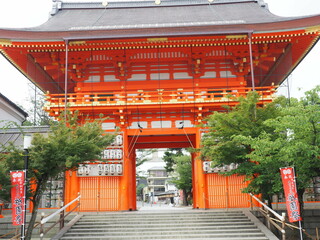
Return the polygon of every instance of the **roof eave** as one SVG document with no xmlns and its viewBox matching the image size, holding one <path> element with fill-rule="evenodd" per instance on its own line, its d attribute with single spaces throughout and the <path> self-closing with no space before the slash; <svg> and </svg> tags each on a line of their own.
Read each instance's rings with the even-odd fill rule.
<svg viewBox="0 0 320 240">
<path fill-rule="evenodd" d="M 20 114 L 21 114 L 21 115 L 25 120 L 28 116 L 28 113 L 27 113 L 22 109 L 18 106 L 5 96 L 4 95 L 0 93 L 0 98 L 2 98 L 9 106 Z"/>
<path fill-rule="evenodd" d="M 20 29 L 0 29 L 0 44 L 2 44 L 13 42 L 45 42 L 70 40 L 97 39 L 122 39 L 129 38 L 162 37 L 169 37 L 209 35 L 227 35 L 239 33 L 241 34 L 253 32 L 254 33 L 269 33 L 284 32 L 300 30 L 304 30 L 312 27 L 315 28 L 320 32 L 320 15 L 315 16 L 300 18 L 286 21 L 263 23 L 240 24 L 226 25 L 217 25 L 174 27 L 152 28 L 141 28 L 106 30 L 65 31 L 28 31 Z"/>
</svg>

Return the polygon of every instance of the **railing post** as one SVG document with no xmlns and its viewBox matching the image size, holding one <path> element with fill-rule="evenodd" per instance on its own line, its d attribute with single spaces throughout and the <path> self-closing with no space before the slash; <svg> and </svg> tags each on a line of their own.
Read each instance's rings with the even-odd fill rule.
<svg viewBox="0 0 320 240">
<path fill-rule="evenodd" d="M 253 211 L 253 198 L 250 194 L 250 203 L 251 211 Z"/>
<path fill-rule="evenodd" d="M 43 211 L 41 214 L 40 227 L 40 239 L 42 240 L 44 235 L 44 224 L 42 224 L 42 221 L 45 215 Z"/>
<path fill-rule="evenodd" d="M 79 216 L 80 208 L 80 200 L 79 195 L 80 197 L 80 192 L 78 192 L 78 202 L 77 206 L 78 205 L 77 209 L 78 209 L 77 213 Z"/>
<path fill-rule="evenodd" d="M 286 227 L 285 222 L 285 218 L 286 214 L 284 211 L 282 214 L 283 220 L 281 221 L 282 223 L 282 240 L 285 240 L 286 238 L 286 236 L 285 225 Z"/>
<path fill-rule="evenodd" d="M 266 208 L 265 207 L 267 219 L 267 226 L 271 231 L 270 218 L 270 214 L 268 209 Z M 268 200 L 265 200 L 265 203 L 268 207 Z"/>
<path fill-rule="evenodd" d="M 64 215 L 65 211 L 64 210 L 60 212 L 60 225 L 59 223 L 60 231 L 64 226 Z M 64 207 L 63 206 L 63 202 L 61 202 L 62 204 L 61 203 L 60 208 Z"/>
<path fill-rule="evenodd" d="M 56 225 L 59 223 L 60 223 L 60 228 L 61 230 L 64 226 L 64 221 L 65 215 L 64 212 L 66 208 L 73 204 L 77 201 L 79 201 L 79 198 L 81 198 L 81 195 L 78 196 L 78 197 L 67 204 L 68 205 L 63 206 L 64 204 L 63 202 L 61 203 L 62 205 L 60 209 L 55 212 L 44 218 L 44 214 L 42 217 L 40 223 L 41 233 L 40 235 L 41 239 L 42 239 L 44 235 Z M 50 227 L 45 231 L 44 230 L 44 224 L 58 214 L 60 214 L 60 219 L 57 221 Z M 67 216 L 77 208 L 75 206 L 66 216 Z"/>
</svg>

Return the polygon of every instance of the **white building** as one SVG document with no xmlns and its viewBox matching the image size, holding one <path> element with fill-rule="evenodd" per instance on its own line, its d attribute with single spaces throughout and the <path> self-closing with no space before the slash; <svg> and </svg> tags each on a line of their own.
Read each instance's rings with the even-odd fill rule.
<svg viewBox="0 0 320 240">
<path fill-rule="evenodd" d="M 14 123 L 18 126 L 21 126 L 22 124 L 26 119 L 28 115 L 28 114 L 15 104 L 7 98 L 2 94 L 0 92 L 0 128 L 7 126 L 8 128 L 8 124 L 13 123 Z M 13 124 L 11 124 L 11 127 L 13 127 Z"/>
</svg>

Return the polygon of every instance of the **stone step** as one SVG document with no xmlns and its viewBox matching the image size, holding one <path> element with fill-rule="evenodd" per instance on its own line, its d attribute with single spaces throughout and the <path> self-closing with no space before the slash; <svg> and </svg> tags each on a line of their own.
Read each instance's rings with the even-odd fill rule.
<svg viewBox="0 0 320 240">
<path fill-rule="evenodd" d="M 210 220 L 229 219 L 246 219 L 247 217 L 243 215 L 244 216 L 227 216 L 229 217 L 223 216 L 179 216 L 181 217 L 174 216 L 170 216 L 162 217 L 160 216 L 151 218 L 149 217 L 142 217 L 144 216 L 138 217 L 133 217 L 129 216 L 125 217 L 113 218 L 106 217 L 102 218 L 98 218 L 90 217 L 83 218 L 79 221 L 88 221 L 86 222 L 92 221 L 96 221 L 94 222 L 101 221 L 107 221 L 105 220 L 112 221 L 121 221 L 131 219 L 129 220 L 136 221 L 136 220 L 143 221 L 152 221 L 161 220 L 165 221 L 169 220 L 172 221 L 176 221 L 188 219 L 197 220 Z"/>
<path fill-rule="evenodd" d="M 151 211 L 140 211 L 120 212 L 101 212 L 95 213 L 97 212 L 85 213 L 87 214 L 83 216 L 85 217 L 92 216 L 118 216 L 137 215 L 135 216 L 141 215 L 145 216 L 149 215 L 151 216 L 158 215 L 156 216 L 171 215 L 208 215 L 212 214 L 217 215 L 223 215 L 238 214 L 243 215 L 243 211 L 232 210 L 226 211 L 200 210 L 189 210 L 173 211 L 161 210 L 157 211 L 153 211 L 149 210 Z"/>
<path fill-rule="evenodd" d="M 240 211 L 230 212 L 190 212 L 182 212 L 160 213 L 156 212 L 148 213 L 113 213 L 85 215 L 80 219 L 59 239 L 69 240 L 78 239 L 76 240 L 88 239 L 133 240 L 141 239 L 142 240 L 160 240 L 183 239 L 194 239 L 237 240 L 268 240 L 264 232 L 254 224 L 248 214 Z"/>
<path fill-rule="evenodd" d="M 215 223 L 224 222 L 236 222 L 234 223 L 241 222 L 251 221 L 246 218 L 232 218 L 228 219 L 224 218 L 218 219 L 193 219 L 189 218 L 187 219 L 158 219 L 148 220 L 142 219 L 138 220 L 134 219 L 120 219 L 122 220 L 117 219 L 109 220 L 111 219 L 100 220 L 94 221 L 93 219 L 91 220 L 81 220 L 77 223 L 80 224 L 86 224 L 90 225 L 91 224 L 116 224 L 137 223 L 143 224 L 164 223 L 170 224 L 175 223 L 196 223 L 211 222 Z"/>
<path fill-rule="evenodd" d="M 124 235 L 129 236 L 127 235 L 134 236 L 141 235 L 142 232 L 133 230 L 129 231 L 128 230 L 124 231 L 120 231 L 112 230 L 105 229 L 105 231 L 96 231 L 92 229 L 82 229 L 79 231 L 69 231 L 64 235 L 67 236 L 71 235 L 74 236 L 79 236 L 88 235 L 88 233 L 93 236 L 101 236 L 105 235 L 112 236 L 120 236 Z M 239 234 L 261 234 L 260 230 L 256 228 L 254 229 L 240 229 L 242 230 L 236 229 L 200 229 L 202 230 L 197 229 L 198 232 L 209 234 L 234 234 L 232 235 Z M 170 229 L 172 230 L 164 229 L 154 229 L 154 231 L 151 231 L 147 229 L 142 229 L 143 232 L 148 232 L 149 236 L 150 234 L 157 235 L 169 234 L 176 235 L 185 235 L 194 234 L 194 229 L 182 229 L 178 228 L 180 229 Z"/>
<path fill-rule="evenodd" d="M 138 217 L 150 217 L 155 218 L 167 216 L 173 217 L 190 216 L 198 216 L 196 217 L 203 216 L 241 216 L 245 215 L 241 212 L 232 212 L 234 211 L 228 212 L 207 212 L 209 213 L 203 212 L 187 212 L 181 211 L 183 212 L 174 212 L 174 214 L 171 212 L 159 212 L 145 213 L 135 212 L 127 213 L 129 212 L 123 213 L 116 213 L 118 214 L 113 213 L 97 214 L 92 214 L 84 215 L 83 218 L 89 218 L 93 217 L 98 219 L 99 218 L 104 218 L 108 217 L 113 218 L 125 218 L 129 217 L 133 218 Z"/>
<path fill-rule="evenodd" d="M 104 234 L 99 236 L 100 235 L 93 234 L 81 236 L 82 235 L 64 236 L 60 239 L 68 240 L 69 239 L 76 239 L 80 240 L 85 239 L 126 239 L 126 240 L 130 239 L 187 239 L 213 239 L 234 240 L 238 239 L 245 240 L 251 239 L 260 240 L 269 240 L 261 233 L 229 233 L 196 233 L 184 235 L 185 234 L 163 234 L 159 235 L 151 234 L 146 234 L 144 233 L 139 236 L 123 235 L 125 236 L 116 236 Z"/>
<path fill-rule="evenodd" d="M 159 219 L 151 221 L 146 221 L 142 220 L 140 221 L 136 221 L 131 219 L 121 220 L 115 220 L 93 221 L 81 220 L 75 224 L 77 225 L 81 224 L 92 225 L 107 225 L 114 224 L 112 225 L 121 224 L 131 224 L 131 223 L 135 224 L 137 223 L 144 224 L 148 225 L 157 223 L 172 224 L 188 224 L 188 223 L 192 224 L 197 223 L 209 223 L 207 222 L 216 223 L 225 223 L 234 222 L 232 223 L 250 222 L 250 220 L 246 218 L 242 218 L 244 219 L 213 219 L 209 220 L 203 219 L 205 220 L 199 219 L 196 220 L 192 219 L 186 219 L 178 221 L 170 220 L 165 220 Z"/>
<path fill-rule="evenodd" d="M 197 226 L 180 226 L 179 229 L 192 230 L 213 229 L 222 229 L 220 230 L 227 229 L 231 229 L 229 228 L 236 229 L 257 229 L 257 228 L 252 222 L 251 224 L 231 225 L 219 225 L 217 226 L 213 225 L 205 226 L 201 225 Z M 69 232 L 76 231 L 84 231 L 82 232 L 89 231 L 98 232 L 102 231 L 106 231 L 106 229 L 117 229 L 119 228 L 111 227 L 107 227 L 109 228 L 103 227 L 99 227 L 101 228 L 95 227 L 77 226 L 73 226 L 69 231 Z M 134 226 L 125 226 L 121 228 L 126 228 L 126 232 L 133 231 L 143 231 L 147 229 L 149 231 L 156 231 L 160 230 L 158 225 L 151 226 L 145 226 L 138 225 Z M 174 226 L 170 225 L 172 226 L 166 226 L 165 230 L 176 230 L 178 226 Z"/>
<path fill-rule="evenodd" d="M 230 238 L 218 237 L 214 237 L 214 240 L 270 240 L 266 237 L 235 237 L 237 236 Z M 182 238 L 174 236 L 173 237 L 161 238 L 155 238 L 152 240 L 167 240 L 186 239 L 199 240 L 208 239 L 212 239 L 212 237 L 210 236 L 200 236 L 193 238 L 188 238 L 186 237 Z M 106 237 L 107 238 L 99 238 L 88 236 L 84 238 L 74 237 L 64 237 L 59 239 L 68 240 L 85 240 L 89 239 L 100 240 L 107 240 L 105 239 L 111 240 L 110 238 Z M 118 238 L 111 238 L 114 239 L 125 240 L 129 240 L 133 239 L 134 240 L 139 239 L 143 240 L 147 240 L 150 238 L 132 238 L 128 239 L 127 237 L 122 238 L 122 237 Z"/>
<path fill-rule="evenodd" d="M 163 228 L 175 226 L 176 228 L 185 227 L 218 227 L 216 228 L 223 226 L 233 227 L 237 227 L 239 225 L 244 225 L 251 226 L 254 224 L 253 223 L 247 220 L 248 221 L 238 222 L 221 222 L 217 223 L 213 222 L 203 222 L 199 223 L 195 222 L 184 223 L 186 222 L 176 223 L 150 223 L 146 224 L 140 223 L 120 223 L 116 224 L 112 223 L 108 224 L 95 224 L 91 223 L 91 224 L 78 223 L 73 226 L 75 228 L 123 228 L 135 228 L 143 226 L 146 228 Z"/>
</svg>

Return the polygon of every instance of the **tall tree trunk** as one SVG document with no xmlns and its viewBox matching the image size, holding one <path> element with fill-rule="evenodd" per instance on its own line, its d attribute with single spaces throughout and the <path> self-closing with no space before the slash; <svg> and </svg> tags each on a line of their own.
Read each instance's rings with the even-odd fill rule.
<svg viewBox="0 0 320 240">
<path fill-rule="evenodd" d="M 33 210 L 31 216 L 26 233 L 25 238 L 25 240 L 31 240 L 32 235 L 32 231 L 33 231 L 37 215 L 40 202 L 44 186 L 43 185 L 44 183 L 45 185 L 47 181 L 43 181 L 39 183 L 38 183 L 32 200 L 33 206 Z"/>
<path fill-rule="evenodd" d="M 268 207 L 270 207 L 272 210 L 272 195 L 268 194 L 262 194 L 262 199 L 267 201 L 268 205 L 267 203 Z"/>
<path fill-rule="evenodd" d="M 298 194 L 300 209 L 300 213 L 303 220 L 304 217 L 304 208 L 303 195 L 305 191 L 304 187 L 303 189 L 299 189 L 297 190 Z M 304 221 L 301 221 L 302 225 L 303 228 L 304 226 Z"/>
<path fill-rule="evenodd" d="M 187 198 L 188 197 L 187 192 L 185 189 L 182 189 L 183 193 L 183 204 L 181 205 L 186 206 L 188 205 Z"/>
</svg>

